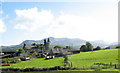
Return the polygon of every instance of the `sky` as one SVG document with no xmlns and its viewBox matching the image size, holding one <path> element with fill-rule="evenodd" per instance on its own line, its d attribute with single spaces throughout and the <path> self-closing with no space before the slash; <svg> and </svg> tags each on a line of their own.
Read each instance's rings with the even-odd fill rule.
<svg viewBox="0 0 120 73">
<path fill-rule="evenodd" d="M 74 2 L 8 2 L 6 1 L 1 3 L 0 18 L 0 36 L 1 40 L 0 41 L 0 45 L 16 45 L 21 43 L 25 40 L 40 40 L 44 38 L 50 37 L 63 38 L 77 38 L 89 41 L 102 40 L 108 42 L 117 42 L 118 40 L 118 1 L 116 0 L 107 0 L 105 1 L 101 0 L 95 1 L 91 0 L 91 2 L 88 0 L 84 0 L 86 1 Z"/>
</svg>

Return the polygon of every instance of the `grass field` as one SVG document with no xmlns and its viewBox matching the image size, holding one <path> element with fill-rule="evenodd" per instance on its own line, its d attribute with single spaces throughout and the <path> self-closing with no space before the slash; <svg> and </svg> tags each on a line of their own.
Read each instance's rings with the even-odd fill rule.
<svg viewBox="0 0 120 73">
<path fill-rule="evenodd" d="M 92 63 L 100 63 L 98 62 L 104 63 L 108 63 L 112 62 L 114 64 L 118 64 L 118 49 L 109 49 L 105 50 L 101 50 L 92 52 L 84 52 L 86 53 L 82 52 L 79 54 L 71 55 L 69 56 L 70 60 L 73 64 L 73 66 L 78 67 L 84 67 L 82 66 L 87 67 L 88 67 L 92 65 L 94 64 Z"/>
<path fill-rule="evenodd" d="M 83 68 L 83 67 L 87 68 L 90 67 L 95 63 L 108 63 L 112 62 L 112 64 L 118 64 L 118 49 L 109 49 L 105 50 L 102 50 L 90 52 L 82 52 L 78 54 L 70 55 L 69 56 L 69 62 L 72 62 L 73 67 Z M 50 59 L 48 60 L 44 60 L 44 58 L 31 59 L 30 61 L 24 61 L 14 64 L 10 64 L 10 66 L 6 67 L 2 67 L 5 68 L 22 68 L 20 69 L 29 68 L 48 68 L 56 66 L 63 66 L 64 64 L 64 59 L 63 57 L 59 57 L 59 58 Z"/>
</svg>

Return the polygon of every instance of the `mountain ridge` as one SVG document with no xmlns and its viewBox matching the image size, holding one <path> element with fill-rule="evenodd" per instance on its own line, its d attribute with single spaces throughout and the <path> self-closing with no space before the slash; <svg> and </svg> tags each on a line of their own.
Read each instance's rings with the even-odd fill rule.
<svg viewBox="0 0 120 73">
<path fill-rule="evenodd" d="M 64 46 L 71 46 L 75 48 L 73 49 L 79 49 L 81 45 L 85 44 L 87 41 L 86 40 L 84 40 L 76 38 L 61 38 L 47 37 L 50 39 L 51 43 L 50 42 L 51 45 L 49 46 L 53 47 L 57 45 L 62 46 L 66 47 Z M 19 49 L 17 48 L 22 48 L 24 43 L 30 45 L 33 43 L 38 43 L 39 44 L 44 42 L 44 39 L 48 39 L 46 38 L 39 40 L 26 40 L 21 43 L 17 45 L 7 46 L 1 46 L 2 50 L 12 50 L 10 51 L 15 50 Z M 98 46 L 102 47 L 106 47 L 111 45 L 113 45 L 100 40 L 96 40 L 98 41 L 89 41 L 87 42 L 90 42 L 94 47 Z M 114 45 L 116 45 L 115 43 Z"/>
</svg>

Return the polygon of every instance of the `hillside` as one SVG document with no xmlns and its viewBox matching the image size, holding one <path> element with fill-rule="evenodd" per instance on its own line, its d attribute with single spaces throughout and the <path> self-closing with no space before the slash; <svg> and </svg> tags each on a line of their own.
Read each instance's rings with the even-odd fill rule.
<svg viewBox="0 0 120 73">
<path fill-rule="evenodd" d="M 102 50 L 90 52 L 82 52 L 78 54 L 70 55 L 69 56 L 69 62 L 72 62 L 73 67 L 83 68 L 84 67 L 90 67 L 95 63 L 105 63 L 107 64 L 111 62 L 113 64 L 118 64 L 118 49 L 109 49 L 105 50 Z M 37 68 L 47 68 L 57 66 L 63 66 L 64 64 L 64 58 L 62 57 L 58 57 L 60 58 L 56 58 L 48 60 L 44 60 L 44 58 L 31 59 L 30 61 L 24 61 L 14 64 L 10 64 L 12 65 L 8 67 L 13 68 L 34 68 L 32 67 Z"/>
<path fill-rule="evenodd" d="M 79 39 L 75 38 L 76 39 L 64 38 L 59 38 L 49 37 L 51 42 L 50 47 L 57 46 L 55 45 L 64 46 L 71 46 L 75 49 L 79 49 L 81 45 L 85 44 L 86 42 L 86 40 Z M 17 45 L 11 46 L 2 46 L 0 47 L 4 50 L 3 51 L 5 50 L 6 51 L 14 51 L 18 49 L 18 48 L 22 48 L 24 43 L 29 44 L 36 43 L 41 44 L 39 43 L 43 43 L 44 39 L 40 40 L 26 40 L 21 43 Z M 96 41 L 88 41 L 92 44 L 93 44 L 94 47 L 98 46 L 103 47 L 105 47 L 111 45 L 111 44 L 106 43 L 103 41 L 100 40 Z"/>
</svg>

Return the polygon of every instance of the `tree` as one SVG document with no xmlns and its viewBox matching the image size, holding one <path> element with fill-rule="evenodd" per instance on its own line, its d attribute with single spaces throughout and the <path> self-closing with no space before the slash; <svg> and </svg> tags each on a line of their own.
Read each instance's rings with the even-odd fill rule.
<svg viewBox="0 0 120 73">
<path fill-rule="evenodd" d="M 21 53 L 19 54 L 24 53 L 25 53 L 24 49 L 20 48 L 19 50 L 18 48 L 18 53 Z"/>
<path fill-rule="evenodd" d="M 108 47 L 104 48 L 106 49 L 110 49 L 109 45 Z"/>
<path fill-rule="evenodd" d="M 47 42 L 51 43 L 50 42 L 50 39 L 48 38 Z"/>
<path fill-rule="evenodd" d="M 33 43 L 32 46 L 36 46 L 36 43 Z"/>
<path fill-rule="evenodd" d="M 47 50 L 51 48 L 49 48 L 50 44 L 50 39 L 48 37 L 46 44 L 46 48 Z"/>
<path fill-rule="evenodd" d="M 72 48 L 73 47 L 69 46 L 64 47 L 67 49 L 72 50 Z"/>
<path fill-rule="evenodd" d="M 101 48 L 102 47 L 98 46 L 94 49 L 93 48 L 94 52 L 96 50 L 101 50 Z"/>
<path fill-rule="evenodd" d="M 87 42 L 86 43 L 86 44 L 81 46 L 80 49 L 80 51 L 84 52 L 88 51 L 92 51 L 93 49 L 93 47 L 91 43 Z"/>
<path fill-rule="evenodd" d="M 55 48 L 64 48 L 64 47 L 56 45 L 56 46 L 53 47 Z"/>
<path fill-rule="evenodd" d="M 63 46 L 63 49 L 73 50 L 76 49 L 72 47 L 74 46 L 67 46 L 64 48 Z"/>
<path fill-rule="evenodd" d="M 46 44 L 46 39 L 44 39 L 44 44 Z"/>
<path fill-rule="evenodd" d="M 40 49 L 42 54 L 44 51 L 44 44 L 40 44 Z"/>
<path fill-rule="evenodd" d="M 65 62 L 64 66 L 66 67 L 70 67 L 70 65 L 69 60 L 67 55 L 62 56 L 64 57 L 64 64 Z"/>
<path fill-rule="evenodd" d="M 23 49 L 25 49 L 26 44 L 24 42 Z"/>
<path fill-rule="evenodd" d="M 86 45 L 82 45 L 80 48 L 80 51 L 84 52 L 87 51 L 86 48 L 87 50 Z"/>
<path fill-rule="evenodd" d="M 35 47 L 39 49 L 40 48 L 40 44 L 36 44 Z"/>
<path fill-rule="evenodd" d="M 44 40 L 44 44 L 45 50 L 49 50 L 50 41 L 49 37 L 47 41 L 46 40 L 45 38 Z"/>
<path fill-rule="evenodd" d="M 120 48 L 120 46 L 116 46 L 116 48 Z"/>
<path fill-rule="evenodd" d="M 89 51 L 93 51 L 93 47 L 91 43 L 90 42 L 86 42 L 86 50 Z"/>
</svg>

